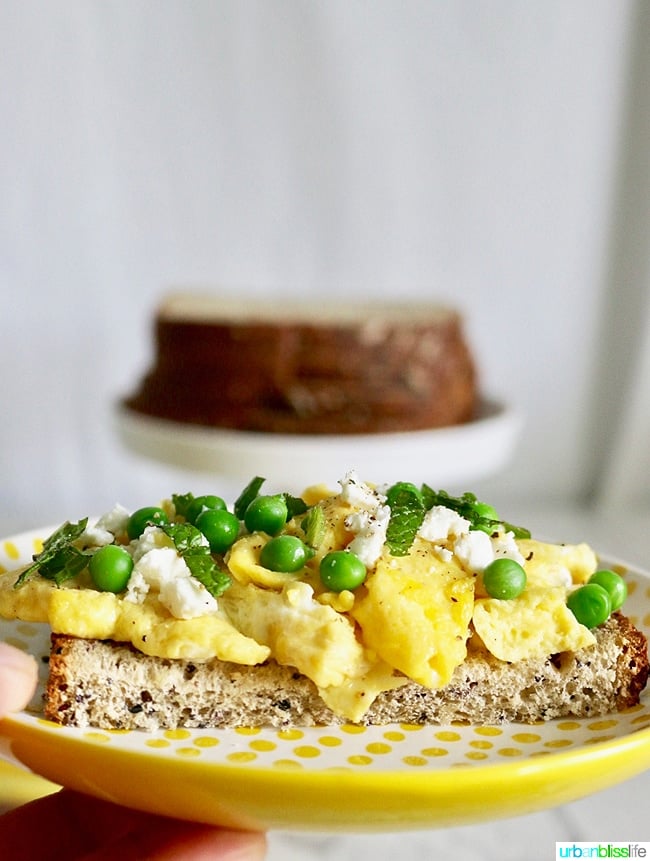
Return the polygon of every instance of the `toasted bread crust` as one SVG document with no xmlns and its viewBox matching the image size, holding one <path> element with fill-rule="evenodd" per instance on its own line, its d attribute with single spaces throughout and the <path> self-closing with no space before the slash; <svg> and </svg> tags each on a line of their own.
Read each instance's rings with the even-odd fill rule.
<svg viewBox="0 0 650 861">
<path fill-rule="evenodd" d="M 616 696 L 616 703 L 619 711 L 636 705 L 647 683 L 649 673 L 648 644 L 645 635 L 634 626 L 627 617 L 619 613 L 614 615 L 617 619 L 620 642 L 620 652 L 617 664 L 617 678 L 619 685 Z"/>
<path fill-rule="evenodd" d="M 66 725 L 148 730 L 183 727 L 282 726 L 334 725 L 343 721 L 324 704 L 312 682 L 290 667 L 280 666 L 273 660 L 251 667 L 214 660 L 203 663 L 147 657 L 128 645 L 53 634 L 45 712 L 46 718 Z M 395 690 L 380 694 L 363 717 L 364 724 L 413 723 L 445 724 L 455 721 L 487 724 L 514 721 L 529 723 L 560 717 L 594 717 L 634 706 L 646 685 L 649 669 L 646 637 L 624 615 L 617 613 L 595 632 L 598 644 L 580 651 L 510 664 L 498 660 L 485 651 L 473 651 L 456 671 L 449 685 L 440 690 L 431 690 L 409 681 Z"/>
</svg>

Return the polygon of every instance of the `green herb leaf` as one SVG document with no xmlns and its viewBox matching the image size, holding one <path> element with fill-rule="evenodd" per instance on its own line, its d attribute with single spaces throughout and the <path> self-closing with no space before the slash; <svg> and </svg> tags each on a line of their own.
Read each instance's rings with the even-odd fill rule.
<svg viewBox="0 0 650 861">
<path fill-rule="evenodd" d="M 305 513 L 307 510 L 307 506 L 303 499 L 299 497 L 296 497 L 286 492 L 282 494 L 288 509 L 287 521 L 298 515 Z"/>
<path fill-rule="evenodd" d="M 501 521 L 499 524 L 493 524 L 493 528 L 500 526 L 507 532 L 512 532 L 515 539 L 527 539 L 531 538 L 531 533 L 529 529 L 509 523 L 505 521 Z M 494 531 L 494 528 L 491 530 Z"/>
<path fill-rule="evenodd" d="M 172 540 L 177 551 L 182 557 L 191 554 L 210 555 L 210 547 L 206 543 L 204 537 L 198 528 L 187 522 L 179 523 L 159 524 L 159 528 Z"/>
<path fill-rule="evenodd" d="M 81 551 L 73 543 L 83 534 L 89 519 L 85 518 L 76 523 L 71 523 L 67 521 L 44 541 L 42 551 L 33 557 L 33 563 L 24 569 L 14 585 L 14 589 L 20 587 L 32 573 L 38 572 L 42 576 L 55 582 L 58 587 L 67 580 L 78 575 L 88 564 L 89 555 Z"/>
<path fill-rule="evenodd" d="M 512 531 L 515 538 L 530 538 L 531 534 L 529 530 L 523 527 L 514 525 L 493 516 L 488 516 L 485 512 L 494 512 L 491 506 L 481 503 L 473 493 L 467 492 L 460 497 L 453 497 L 443 490 L 435 491 L 425 484 L 422 488 L 422 494 L 427 511 L 435 505 L 441 505 L 455 511 L 462 517 L 469 521 L 472 529 L 481 530 L 490 534 L 500 530 Z"/>
<path fill-rule="evenodd" d="M 159 526 L 172 541 L 178 553 L 183 559 L 191 573 L 214 597 L 218 597 L 230 587 L 231 581 L 229 574 L 218 566 L 211 554 L 210 549 L 199 529 L 188 523 L 172 523 Z"/>
<path fill-rule="evenodd" d="M 228 573 L 220 568 L 210 555 L 204 555 L 200 554 L 194 555 L 190 554 L 183 557 L 193 577 L 199 581 L 208 591 L 214 598 L 218 597 L 226 591 L 230 586 L 232 581 Z"/>
<path fill-rule="evenodd" d="M 391 513 L 386 536 L 386 543 L 392 556 L 403 556 L 407 555 L 412 545 L 418 530 L 423 520 L 426 510 L 422 497 L 415 488 L 410 488 L 406 485 L 397 489 L 391 496 Z"/>
<path fill-rule="evenodd" d="M 248 506 L 258 494 L 265 480 L 266 479 L 258 476 L 251 480 L 241 493 L 235 502 L 233 511 L 239 520 L 243 520 L 246 510 Z"/>
<path fill-rule="evenodd" d="M 195 498 L 194 494 L 190 492 L 183 494 L 172 494 L 171 498 L 177 515 L 186 518 L 190 506 Z"/>
<path fill-rule="evenodd" d="M 313 549 L 317 549 L 323 540 L 325 533 L 325 517 L 324 512 L 321 506 L 315 504 L 308 512 L 306 516 L 302 521 L 301 526 L 305 534 L 305 544 Z"/>
</svg>

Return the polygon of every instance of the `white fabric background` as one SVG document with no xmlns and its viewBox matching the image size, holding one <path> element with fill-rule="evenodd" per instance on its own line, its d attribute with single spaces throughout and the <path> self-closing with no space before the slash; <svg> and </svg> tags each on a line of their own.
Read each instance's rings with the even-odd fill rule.
<svg viewBox="0 0 650 861">
<path fill-rule="evenodd" d="M 133 457 L 116 440 L 112 419 L 114 399 L 130 390 L 150 360 L 150 318 L 162 293 L 172 286 L 211 286 L 250 294 L 435 298 L 462 309 L 481 368 L 482 388 L 517 406 L 527 416 L 524 434 L 510 466 L 476 490 L 515 516 L 519 507 L 548 506 L 550 529 L 584 528 L 588 541 L 604 535 L 611 553 L 648 554 L 639 512 L 650 504 L 650 254 L 648 250 L 650 183 L 650 4 L 641 0 L 552 0 L 524 3 L 513 0 L 330 0 L 187 0 L 3 0 L 0 13 L 0 519 L 5 533 L 104 510 L 117 501 L 135 508 L 170 492 L 219 484 L 217 477 L 192 476 Z M 549 858 L 553 839 L 598 839 L 600 822 L 609 821 L 612 839 L 646 839 L 634 802 L 647 793 L 639 781 L 556 812 L 497 826 L 409 837 L 277 840 L 274 858 L 330 856 L 388 858 L 410 847 L 412 857 L 500 858 Z M 592 520 L 586 503 L 603 519 Z"/>
<path fill-rule="evenodd" d="M 483 389 L 516 404 L 527 417 L 526 431 L 511 466 L 486 488 L 496 496 L 558 500 L 593 498 L 602 488 L 648 500 L 646 433 L 649 413 L 640 349 L 647 304 L 647 65 L 634 60 L 648 40 L 648 4 L 627 2 L 382 2 L 53 2 L 6 2 L 0 5 L 0 281 L 2 289 L 0 395 L 1 504 L 20 526 L 59 516 L 63 507 L 96 510 L 117 497 L 131 505 L 152 491 L 169 492 L 169 472 L 136 461 L 117 444 L 111 421 L 113 399 L 131 388 L 150 358 L 150 317 L 162 293 L 174 285 L 207 286 L 250 293 L 428 297 L 452 302 L 466 314 L 468 333 L 481 365 Z"/>
</svg>

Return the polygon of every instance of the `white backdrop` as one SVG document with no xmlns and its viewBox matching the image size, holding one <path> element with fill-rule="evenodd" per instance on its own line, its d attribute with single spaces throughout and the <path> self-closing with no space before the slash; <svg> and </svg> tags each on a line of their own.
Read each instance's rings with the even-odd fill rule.
<svg viewBox="0 0 650 861">
<path fill-rule="evenodd" d="M 485 391 L 505 399 L 525 413 L 525 430 L 510 466 L 475 489 L 517 521 L 538 524 L 554 537 L 598 542 L 599 547 L 642 563 L 649 555 L 647 512 L 650 501 L 650 250 L 650 4 L 645 0 L 329 0 L 1 0 L 0 22 L 0 525 L 5 533 L 103 511 L 117 501 L 134 508 L 174 491 L 216 489 L 218 478 L 190 475 L 137 458 L 121 447 L 112 421 L 114 400 L 131 389 L 151 358 L 150 318 L 160 297 L 171 285 L 208 285 L 249 294 L 432 298 L 449 301 L 464 311 Z M 516 861 L 551 857 L 554 839 L 647 839 L 637 800 L 647 797 L 649 774 L 574 805 L 492 826 L 370 838 L 273 838 L 271 859 L 370 857 L 382 861 L 405 851 L 415 858 L 452 857 L 462 861 Z M 518 514 L 542 507 L 534 523 Z"/>
<path fill-rule="evenodd" d="M 526 416 L 525 431 L 511 466 L 484 487 L 493 498 L 559 501 L 649 499 L 646 440 L 650 425 L 642 351 L 649 292 L 647 237 L 648 64 L 637 60 L 649 42 L 648 3 L 600 0 L 410 2 L 141 0 L 45 2 L 6 0 L 0 6 L 0 265 L 2 362 L 0 366 L 0 504 L 6 527 L 26 527 L 122 502 L 129 505 L 189 483 L 172 470 L 139 461 L 117 443 L 111 418 L 114 399 L 132 387 L 150 359 L 150 317 L 159 298 L 171 285 L 207 285 L 250 293 L 428 297 L 450 301 L 462 310 L 480 364 L 482 388 L 516 405 Z"/>
</svg>

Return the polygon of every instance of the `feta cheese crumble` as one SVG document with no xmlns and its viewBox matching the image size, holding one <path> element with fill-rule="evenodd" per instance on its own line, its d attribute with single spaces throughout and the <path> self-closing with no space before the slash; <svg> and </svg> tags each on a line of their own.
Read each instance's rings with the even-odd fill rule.
<svg viewBox="0 0 650 861">
<path fill-rule="evenodd" d="M 341 486 L 341 498 L 353 506 L 361 508 L 370 509 L 375 508 L 379 505 L 384 503 L 386 499 L 385 495 L 359 479 L 357 474 L 354 470 L 350 470 L 339 482 Z"/>
<path fill-rule="evenodd" d="M 200 582 L 193 577 L 185 562 L 173 547 L 155 546 L 141 555 L 134 566 L 126 591 L 125 600 L 139 604 L 143 603 L 150 590 L 157 591 L 160 602 L 178 619 L 189 619 L 217 611 L 218 607 L 216 600 Z"/>
<path fill-rule="evenodd" d="M 492 537 L 492 541 L 495 557 L 502 557 L 511 559 L 523 566 L 525 561 L 523 556 L 520 551 L 513 532 L 509 531 L 510 532 L 500 533 Z"/>
<path fill-rule="evenodd" d="M 389 506 L 385 504 L 386 496 L 360 480 L 355 471 L 350 471 L 339 483 L 341 487 L 341 498 L 357 510 L 346 517 L 345 527 L 355 534 L 347 549 L 357 555 L 368 569 L 374 567 L 383 551 L 391 512 Z"/>
<path fill-rule="evenodd" d="M 450 536 L 462 536 L 470 531 L 470 522 L 453 510 L 437 504 L 427 511 L 417 534 L 425 540 L 435 543 L 443 542 Z"/>
<path fill-rule="evenodd" d="M 464 567 L 473 572 L 482 572 L 494 559 L 494 552 L 490 536 L 479 530 L 474 530 L 462 535 L 456 539 L 453 550 L 454 554 Z"/>
<path fill-rule="evenodd" d="M 130 515 L 127 509 L 118 504 L 108 512 L 103 515 L 92 525 L 88 525 L 80 537 L 80 541 L 86 546 L 101 547 L 113 543 L 115 536 L 126 532 L 127 525 Z"/>
<path fill-rule="evenodd" d="M 439 558 L 444 561 L 450 561 L 454 555 L 466 569 L 474 573 L 481 573 L 495 558 L 510 558 L 523 566 L 524 560 L 516 542 L 513 532 L 500 532 L 490 535 L 478 529 L 471 529 L 471 522 L 460 515 L 454 510 L 438 504 L 426 512 L 417 534 L 421 538 L 432 543 Z"/>
<path fill-rule="evenodd" d="M 390 508 L 386 505 L 379 505 L 373 510 L 360 511 L 348 516 L 345 521 L 346 527 L 356 534 L 347 549 L 359 557 L 367 569 L 371 568 L 376 564 L 382 553 L 385 542 L 390 515 Z"/>
<path fill-rule="evenodd" d="M 135 564 L 152 550 L 163 547 L 174 548 L 173 542 L 158 526 L 150 525 L 145 528 L 139 538 L 133 540 L 128 547 Z"/>
</svg>

